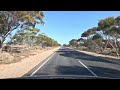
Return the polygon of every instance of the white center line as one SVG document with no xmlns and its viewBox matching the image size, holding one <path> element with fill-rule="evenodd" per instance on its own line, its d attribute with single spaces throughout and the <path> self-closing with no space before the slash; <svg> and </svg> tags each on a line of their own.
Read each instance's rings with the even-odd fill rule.
<svg viewBox="0 0 120 90">
<path fill-rule="evenodd" d="M 89 71 L 96 77 L 99 77 L 92 71 L 85 65 L 80 61 L 77 61 L 80 63 Z"/>
<path fill-rule="evenodd" d="M 30 76 L 33 76 L 42 66 L 52 58 L 55 53 L 53 53 L 44 63 L 33 72 Z"/>
</svg>

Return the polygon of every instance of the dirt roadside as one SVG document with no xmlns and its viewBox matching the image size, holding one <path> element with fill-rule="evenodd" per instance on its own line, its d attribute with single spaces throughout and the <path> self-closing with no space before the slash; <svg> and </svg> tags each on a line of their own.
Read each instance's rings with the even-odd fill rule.
<svg viewBox="0 0 120 90">
<path fill-rule="evenodd" d="M 104 57 L 114 59 L 120 59 L 120 58 L 112 56 L 107 55 L 99 54 L 92 52 L 84 51 L 80 51 L 80 52 L 91 55 L 96 56 Z"/>
<path fill-rule="evenodd" d="M 111 56 L 107 55 L 99 54 L 92 52 L 85 51 L 77 50 L 75 48 L 75 50 L 89 55 L 98 56 L 106 58 L 116 59 L 120 60 L 120 58 L 118 57 Z M 72 49 L 74 48 L 68 47 L 66 47 Z"/>
<path fill-rule="evenodd" d="M 52 53 L 60 48 L 61 47 L 57 47 L 52 49 L 46 50 L 44 50 L 33 56 L 30 56 L 27 58 L 22 59 L 20 62 L 8 64 L 1 64 L 0 67 L 0 79 L 8 78 L 21 77 L 22 76 L 30 70 L 37 65 L 42 61 L 52 54 Z"/>
</svg>

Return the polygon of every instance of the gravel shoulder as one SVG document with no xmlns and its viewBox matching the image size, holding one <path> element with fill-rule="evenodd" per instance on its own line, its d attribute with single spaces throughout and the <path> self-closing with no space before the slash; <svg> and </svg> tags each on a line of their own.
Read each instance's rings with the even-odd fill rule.
<svg viewBox="0 0 120 90">
<path fill-rule="evenodd" d="M 15 63 L 7 64 L 0 64 L 0 79 L 9 78 L 21 77 L 22 76 L 28 72 L 30 70 L 41 62 L 49 56 L 55 51 L 59 49 L 61 47 L 55 47 L 55 48 L 44 50 L 39 50 L 35 52 L 34 51 L 34 55 L 30 55 L 29 57 L 24 58 L 20 61 Z"/>
</svg>

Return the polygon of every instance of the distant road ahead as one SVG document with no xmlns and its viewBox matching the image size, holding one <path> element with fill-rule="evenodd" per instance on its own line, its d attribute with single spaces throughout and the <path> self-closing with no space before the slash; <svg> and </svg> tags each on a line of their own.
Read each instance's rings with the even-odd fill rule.
<svg viewBox="0 0 120 90">
<path fill-rule="evenodd" d="M 120 78 L 120 61 L 118 60 L 114 60 L 106 58 L 103 58 L 97 57 L 82 53 L 72 49 L 64 47 L 62 47 L 57 51 L 50 57 L 38 65 L 25 75 L 26 76 L 34 77 L 38 77 L 38 78 L 43 75 L 50 76 L 48 75 L 54 76 L 58 76 L 63 75 L 61 76 L 74 75 L 84 77 L 103 77 L 116 78 Z"/>
</svg>

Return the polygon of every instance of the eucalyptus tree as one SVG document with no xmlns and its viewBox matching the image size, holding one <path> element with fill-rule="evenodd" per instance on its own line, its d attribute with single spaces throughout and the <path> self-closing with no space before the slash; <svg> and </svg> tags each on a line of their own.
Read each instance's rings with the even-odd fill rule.
<svg viewBox="0 0 120 90">
<path fill-rule="evenodd" d="M 41 11 L 0 11 L 0 48 L 1 48 L 3 43 L 6 39 L 11 33 L 13 31 L 19 28 L 23 28 L 27 26 L 29 26 L 35 28 L 35 25 L 40 23 L 43 24 L 44 24 L 43 17 L 44 19 L 44 13 Z"/>
<path fill-rule="evenodd" d="M 103 20 L 100 20 L 98 24 L 98 29 L 99 27 L 98 31 L 102 31 L 103 32 L 103 36 L 107 41 L 105 45 L 105 49 L 107 47 L 108 43 L 111 45 L 115 52 L 116 52 L 117 56 L 119 56 L 119 53 L 120 49 L 118 47 L 120 46 L 119 43 L 118 39 L 120 38 L 119 35 L 120 37 L 120 17 L 118 16 L 117 18 L 111 17 L 109 17 Z"/>
<path fill-rule="evenodd" d="M 69 41 L 69 45 L 73 47 L 76 47 L 78 43 L 77 44 L 77 39 L 73 39 Z"/>
</svg>

